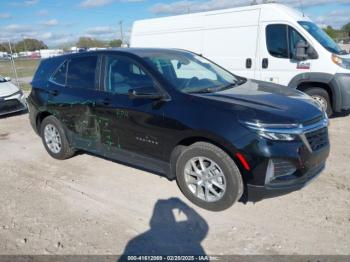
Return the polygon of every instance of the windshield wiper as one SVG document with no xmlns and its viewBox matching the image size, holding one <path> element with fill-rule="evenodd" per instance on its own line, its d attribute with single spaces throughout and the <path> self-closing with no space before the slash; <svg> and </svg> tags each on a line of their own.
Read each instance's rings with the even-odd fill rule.
<svg viewBox="0 0 350 262">
<path fill-rule="evenodd" d="M 191 94 L 196 93 L 194 94 L 207 93 L 213 93 L 218 91 L 217 88 L 204 88 L 206 89 L 196 90 L 195 90 L 187 92 L 187 93 Z"/>
</svg>

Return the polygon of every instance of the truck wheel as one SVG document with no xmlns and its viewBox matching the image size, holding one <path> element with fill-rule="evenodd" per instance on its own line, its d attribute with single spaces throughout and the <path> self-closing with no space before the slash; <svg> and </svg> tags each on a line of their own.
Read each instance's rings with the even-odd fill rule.
<svg viewBox="0 0 350 262">
<path fill-rule="evenodd" d="M 327 113 L 328 116 L 331 116 L 333 113 L 332 107 L 330 99 L 328 92 L 325 89 L 321 88 L 310 88 L 304 91 L 304 92 L 309 95 L 319 103 L 322 107 L 323 111 Z"/>
<path fill-rule="evenodd" d="M 243 195 L 243 184 L 242 177 L 238 168 L 231 157 L 218 147 L 212 144 L 204 142 L 197 142 L 184 150 L 178 158 L 176 166 L 176 175 L 179 188 L 188 199 L 195 204 L 205 209 L 213 211 L 221 211 L 226 209 L 233 205 Z"/>
<path fill-rule="evenodd" d="M 56 117 L 52 116 L 48 116 L 42 121 L 41 126 L 40 132 L 43 144 L 44 144 L 45 148 L 50 155 L 54 158 L 61 160 L 69 158 L 73 156 L 76 151 L 72 148 L 71 148 L 66 137 L 64 130 L 60 122 Z"/>
</svg>

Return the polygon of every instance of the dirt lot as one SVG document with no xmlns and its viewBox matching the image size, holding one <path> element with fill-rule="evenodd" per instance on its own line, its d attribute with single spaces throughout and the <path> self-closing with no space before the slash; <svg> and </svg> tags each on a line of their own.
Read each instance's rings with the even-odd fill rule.
<svg viewBox="0 0 350 262">
<path fill-rule="evenodd" d="M 350 116 L 336 118 L 331 121 L 330 131 L 332 150 L 326 171 L 316 180 L 304 189 L 286 196 L 246 205 L 238 204 L 225 212 L 217 213 L 208 212 L 194 206 L 182 196 L 175 183 L 158 176 L 86 154 L 82 154 L 65 161 L 54 160 L 47 154 L 39 138 L 33 132 L 28 121 L 28 114 L 0 118 L 0 254 L 123 254 L 125 250 L 146 250 L 150 252 L 164 249 L 168 253 L 205 253 L 209 255 L 234 254 L 350 254 Z"/>
</svg>

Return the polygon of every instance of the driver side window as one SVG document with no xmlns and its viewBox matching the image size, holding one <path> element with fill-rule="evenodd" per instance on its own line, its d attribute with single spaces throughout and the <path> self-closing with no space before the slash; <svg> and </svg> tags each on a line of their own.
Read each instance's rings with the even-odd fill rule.
<svg viewBox="0 0 350 262">
<path fill-rule="evenodd" d="M 140 66 L 131 59 L 124 57 L 115 56 L 107 57 L 106 66 L 105 88 L 107 92 L 118 94 L 128 94 L 130 89 L 146 89 L 150 91 L 156 91 L 152 78 L 145 73 Z"/>
<path fill-rule="evenodd" d="M 279 58 L 290 59 L 295 59 L 296 50 L 297 44 L 300 40 L 307 42 L 303 36 L 297 31 L 292 27 L 285 24 L 271 24 L 266 27 L 266 42 L 267 48 L 271 56 Z"/>
</svg>

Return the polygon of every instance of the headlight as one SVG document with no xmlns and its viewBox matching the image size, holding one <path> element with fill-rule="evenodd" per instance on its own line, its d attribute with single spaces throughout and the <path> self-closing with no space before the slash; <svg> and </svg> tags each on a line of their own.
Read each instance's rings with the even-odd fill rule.
<svg viewBox="0 0 350 262">
<path fill-rule="evenodd" d="M 19 95 L 23 95 L 23 91 L 21 89 L 11 95 L 12 96 Z"/>
<path fill-rule="evenodd" d="M 263 131 L 258 132 L 259 135 L 267 139 L 271 140 L 288 141 L 292 141 L 296 139 L 295 135 L 289 134 L 276 133 Z"/>
<path fill-rule="evenodd" d="M 296 140 L 298 136 L 297 132 L 293 133 L 293 130 L 298 130 L 296 129 L 300 126 L 297 124 L 273 124 L 254 122 L 242 122 L 245 126 L 253 130 L 259 135 L 264 138 L 271 140 L 280 141 L 291 141 Z"/>
<path fill-rule="evenodd" d="M 350 59 L 348 59 L 342 58 L 334 54 L 332 54 L 332 61 L 339 66 L 346 69 L 350 69 Z"/>
</svg>

